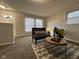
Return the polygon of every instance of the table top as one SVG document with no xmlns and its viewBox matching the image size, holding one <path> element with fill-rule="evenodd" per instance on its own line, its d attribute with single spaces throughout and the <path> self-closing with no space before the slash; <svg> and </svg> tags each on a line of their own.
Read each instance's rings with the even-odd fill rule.
<svg viewBox="0 0 79 59">
<path fill-rule="evenodd" d="M 52 37 L 46 37 L 45 40 L 47 42 L 54 45 L 65 45 L 66 44 L 66 40 L 64 39 L 63 38 L 60 42 L 56 42 L 50 39 L 54 38 Z"/>
</svg>

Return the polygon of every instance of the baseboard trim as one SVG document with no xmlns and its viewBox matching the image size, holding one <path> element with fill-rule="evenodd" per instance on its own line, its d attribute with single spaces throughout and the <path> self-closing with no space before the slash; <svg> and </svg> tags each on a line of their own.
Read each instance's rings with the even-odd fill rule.
<svg viewBox="0 0 79 59">
<path fill-rule="evenodd" d="M 1 43 L 0 42 L 0 46 L 3 46 L 13 44 L 16 42 L 14 40 L 13 42 Z"/>
<path fill-rule="evenodd" d="M 24 37 L 33 36 L 31 35 L 20 35 L 16 36 L 16 38 Z"/>
<path fill-rule="evenodd" d="M 67 41 L 76 45 L 79 45 L 79 42 L 75 40 L 73 40 L 69 38 L 65 38 Z"/>
</svg>

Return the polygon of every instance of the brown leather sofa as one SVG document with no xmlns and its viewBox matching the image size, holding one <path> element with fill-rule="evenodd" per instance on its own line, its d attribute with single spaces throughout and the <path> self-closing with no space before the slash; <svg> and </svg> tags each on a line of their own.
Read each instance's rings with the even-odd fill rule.
<svg viewBox="0 0 79 59">
<path fill-rule="evenodd" d="M 46 28 L 32 28 L 32 41 L 34 39 L 35 40 L 35 44 L 37 44 L 37 40 L 43 39 L 48 36 L 51 36 L 48 34 L 46 34 Z"/>
</svg>

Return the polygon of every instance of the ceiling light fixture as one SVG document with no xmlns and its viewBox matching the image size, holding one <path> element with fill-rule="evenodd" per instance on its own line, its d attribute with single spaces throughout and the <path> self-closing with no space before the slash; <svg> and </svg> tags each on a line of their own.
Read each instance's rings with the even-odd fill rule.
<svg viewBox="0 0 79 59">
<path fill-rule="evenodd" d="M 45 3 L 49 0 L 32 0 L 32 2 L 39 3 Z"/>
<path fill-rule="evenodd" d="M 0 8 L 6 9 L 6 6 L 0 5 Z"/>
<path fill-rule="evenodd" d="M 8 20 L 12 19 L 12 16 L 10 15 L 4 15 L 4 17 L 7 21 Z"/>
<path fill-rule="evenodd" d="M 0 0 L 0 8 L 5 9 L 7 9 L 7 6 L 5 2 L 7 1 L 5 0 Z"/>
</svg>

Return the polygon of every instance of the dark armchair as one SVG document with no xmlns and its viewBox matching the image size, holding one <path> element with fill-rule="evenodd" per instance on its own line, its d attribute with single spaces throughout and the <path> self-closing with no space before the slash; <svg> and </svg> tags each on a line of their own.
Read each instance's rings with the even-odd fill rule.
<svg viewBox="0 0 79 59">
<path fill-rule="evenodd" d="M 43 39 L 48 36 L 51 36 L 48 34 L 46 34 L 46 28 L 32 28 L 32 41 L 34 39 L 35 40 L 35 44 L 37 44 L 37 40 Z"/>
</svg>

